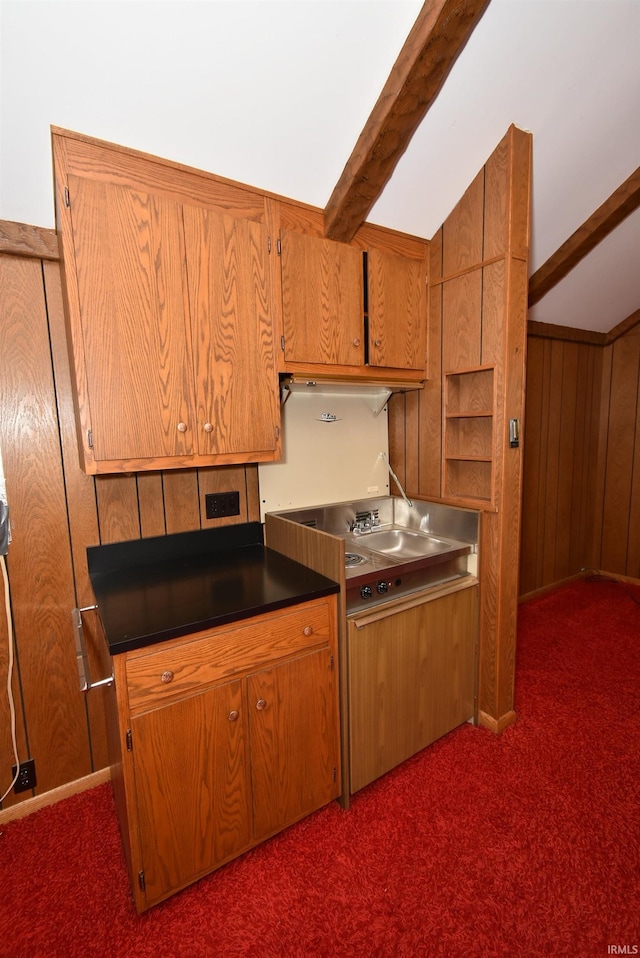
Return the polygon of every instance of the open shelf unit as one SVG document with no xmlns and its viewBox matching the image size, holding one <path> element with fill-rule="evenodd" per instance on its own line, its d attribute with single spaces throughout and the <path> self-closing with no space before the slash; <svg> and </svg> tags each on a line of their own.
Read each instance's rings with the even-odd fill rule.
<svg viewBox="0 0 640 958">
<path fill-rule="evenodd" d="M 494 366 L 480 366 L 472 368 L 454 370 L 444 374 L 445 395 L 443 432 L 444 438 L 443 473 L 443 496 L 476 502 L 489 506 L 493 503 L 494 419 L 495 401 Z"/>
</svg>

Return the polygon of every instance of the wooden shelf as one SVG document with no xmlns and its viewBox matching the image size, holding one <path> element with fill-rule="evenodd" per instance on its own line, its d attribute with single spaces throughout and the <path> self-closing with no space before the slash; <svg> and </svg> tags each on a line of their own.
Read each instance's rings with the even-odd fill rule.
<svg viewBox="0 0 640 958">
<path fill-rule="evenodd" d="M 476 501 L 484 505 L 493 502 L 494 416 L 494 366 L 484 366 L 447 372 L 444 376 L 445 395 L 444 412 L 443 490 L 445 496 Z"/>
</svg>

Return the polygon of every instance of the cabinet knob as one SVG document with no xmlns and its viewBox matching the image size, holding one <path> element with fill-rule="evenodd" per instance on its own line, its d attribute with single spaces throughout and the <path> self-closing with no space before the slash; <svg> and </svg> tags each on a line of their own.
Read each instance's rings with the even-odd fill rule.
<svg viewBox="0 0 640 958">
<path fill-rule="evenodd" d="M 310 625 L 306 625 L 303 630 L 303 634 L 308 637 L 312 635 L 313 633 L 313 629 Z"/>
<path fill-rule="evenodd" d="M 204 424 L 204 431 L 208 433 L 210 433 L 213 431 L 213 427 L 211 423 L 209 422 L 208 422 Z"/>
<path fill-rule="evenodd" d="M 230 722 L 234 722 L 238 720 L 239 716 L 239 714 L 238 710 L 231 710 L 229 713 L 228 718 Z"/>
<path fill-rule="evenodd" d="M 161 677 L 161 681 L 166 684 L 171 682 L 174 677 L 174 672 L 170 670 L 167 670 L 162 673 Z"/>
<path fill-rule="evenodd" d="M 376 339 L 375 341 L 374 339 L 374 346 L 379 347 L 382 345 L 382 341 L 380 339 Z"/>
<path fill-rule="evenodd" d="M 256 705 L 256 709 L 261 711 L 265 709 L 266 707 L 266 701 L 262 698 L 257 701 Z"/>
<path fill-rule="evenodd" d="M 177 425 L 177 429 L 180 433 L 184 433 L 187 431 L 187 427 L 186 423 L 180 421 Z"/>
<path fill-rule="evenodd" d="M 355 338 L 353 341 L 353 346 L 355 347 L 359 347 L 361 342 L 359 338 Z"/>
</svg>

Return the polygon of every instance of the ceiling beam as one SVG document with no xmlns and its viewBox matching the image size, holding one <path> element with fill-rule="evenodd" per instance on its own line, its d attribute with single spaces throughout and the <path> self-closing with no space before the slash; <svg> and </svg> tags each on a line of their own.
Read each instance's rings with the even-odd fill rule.
<svg viewBox="0 0 640 958">
<path fill-rule="evenodd" d="M 452 67 L 488 5 L 489 0 L 426 0 L 337 184 L 325 208 L 325 235 L 331 239 L 349 242 L 363 222 L 385 185 L 418 126 L 436 97 Z"/>
<path fill-rule="evenodd" d="M 574 267 L 630 214 L 640 206 L 640 166 L 559 248 L 530 278 L 529 283 L 528 306 L 532 307 L 554 286 L 570 272 Z"/>
</svg>

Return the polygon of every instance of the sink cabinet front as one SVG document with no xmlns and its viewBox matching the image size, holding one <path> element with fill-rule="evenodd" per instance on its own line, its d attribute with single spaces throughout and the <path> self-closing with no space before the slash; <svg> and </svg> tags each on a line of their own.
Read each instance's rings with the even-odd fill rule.
<svg viewBox="0 0 640 958">
<path fill-rule="evenodd" d="M 350 791 L 356 792 L 459 725 L 474 717 L 478 599 L 477 579 L 469 579 L 450 587 L 439 588 L 424 594 L 352 616 L 348 621 Z"/>
<path fill-rule="evenodd" d="M 336 597 L 331 596 L 227 626 L 119 655 L 114 660 L 115 686 L 112 735 L 114 789 L 135 903 L 139 913 L 339 796 L 340 784 Z"/>
</svg>

